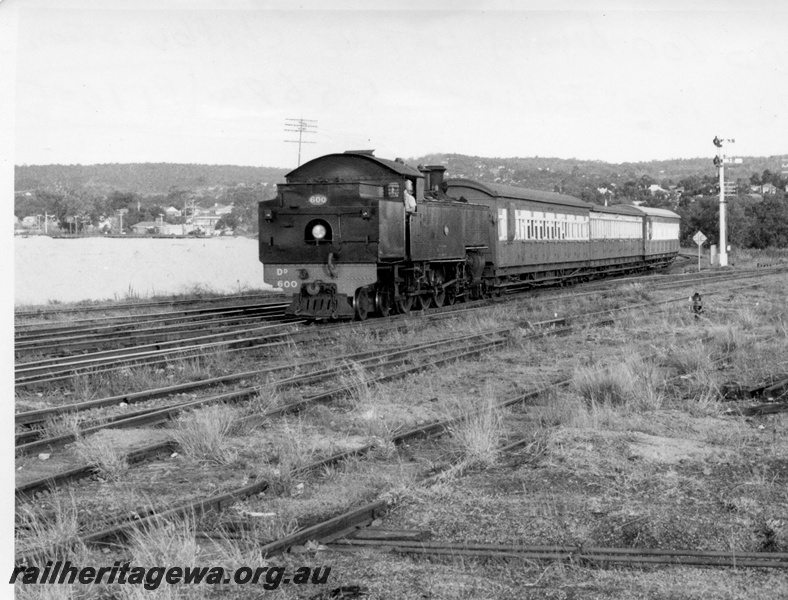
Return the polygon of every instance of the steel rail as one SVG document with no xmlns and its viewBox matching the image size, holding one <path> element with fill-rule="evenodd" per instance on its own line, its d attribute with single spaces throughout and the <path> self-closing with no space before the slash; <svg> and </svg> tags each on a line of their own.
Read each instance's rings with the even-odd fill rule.
<svg viewBox="0 0 788 600">
<path fill-rule="evenodd" d="M 219 495 L 215 495 L 205 499 L 193 501 L 160 512 L 152 511 L 138 511 L 139 519 L 114 525 L 96 532 L 80 536 L 79 541 L 86 544 L 102 544 L 122 538 L 132 531 L 166 519 L 187 516 L 196 517 L 210 511 L 220 511 L 238 500 L 266 490 L 270 484 L 266 481 L 259 481 Z M 379 500 L 366 505 L 334 518 L 313 528 L 308 528 L 263 547 L 267 554 L 273 549 L 292 540 L 302 539 L 315 529 L 324 529 L 328 526 L 345 532 L 346 527 L 354 528 L 360 519 L 366 519 L 370 522 L 384 511 L 389 502 L 385 500 Z M 397 434 L 391 440 L 398 445 L 413 438 L 441 433 L 475 411 L 470 411 L 456 417 L 432 423 Z M 377 444 L 369 444 L 364 447 L 342 452 L 315 462 L 299 470 L 302 474 L 346 459 L 350 457 L 363 455 L 376 448 Z M 17 562 L 35 562 L 35 556 L 53 556 L 55 552 L 67 548 L 66 544 L 57 544 L 51 547 L 30 549 Z M 502 407 L 537 396 L 550 388 L 544 388 L 501 403 Z M 467 354 L 476 354 L 484 349 L 476 348 Z"/>
<path fill-rule="evenodd" d="M 292 325 L 303 324 L 305 320 L 294 320 L 288 323 L 278 323 L 247 329 L 241 332 L 230 332 L 201 336 L 184 340 L 175 340 L 137 346 L 129 348 L 101 351 L 83 355 L 78 359 L 71 357 L 65 359 L 59 358 L 50 358 L 17 365 L 14 376 L 17 381 L 36 375 L 49 375 L 62 371 L 72 371 L 114 362 L 120 358 L 132 360 L 165 354 L 169 352 L 186 352 L 197 349 L 201 349 L 206 345 L 214 345 L 231 344 L 235 342 L 246 342 L 260 338 L 260 336 L 250 335 L 245 336 L 240 334 L 254 334 L 275 329 L 281 329 Z M 289 334 L 286 330 L 276 334 L 281 337 Z"/>
<path fill-rule="evenodd" d="M 80 538 L 87 543 L 93 543 L 105 541 L 109 537 L 115 538 L 118 534 L 122 535 L 130 530 L 148 523 L 153 518 L 166 518 L 170 516 L 181 516 L 185 514 L 202 514 L 206 508 L 221 510 L 224 505 L 233 503 L 236 499 L 249 494 L 248 490 L 261 491 L 267 487 L 267 482 L 257 482 L 228 493 L 201 501 L 194 502 L 159 513 L 152 514 L 132 523 L 127 523 Z M 299 531 L 292 535 L 267 545 L 263 547 L 263 554 L 267 555 L 284 550 L 297 543 L 311 539 L 320 539 L 320 535 L 326 534 L 327 528 L 325 523 Z M 441 433 L 463 418 L 467 418 L 467 415 L 461 415 L 441 422 L 429 424 L 395 436 L 395 443 L 411 436 L 429 435 Z M 331 520 L 331 528 L 336 536 L 338 529 L 346 530 L 356 528 L 358 521 L 349 517 L 347 513 Z M 546 387 L 500 403 L 501 407 L 533 398 L 556 386 L 567 385 L 570 381 L 564 380 Z M 355 515 L 362 514 L 367 522 L 371 521 L 370 510 L 373 518 L 378 512 L 385 509 L 387 502 L 378 501 L 352 511 Z M 518 440 L 503 447 L 512 448 L 523 444 L 525 440 Z M 360 452 L 356 450 L 352 453 L 356 455 Z"/>
<path fill-rule="evenodd" d="M 585 547 L 482 544 L 439 542 L 420 542 L 389 540 L 357 540 L 347 538 L 333 542 L 332 549 L 349 550 L 382 550 L 406 554 L 426 554 L 473 557 L 491 559 L 512 559 L 542 561 L 563 561 L 579 563 L 607 563 L 654 564 L 764 568 L 788 568 L 788 553 L 697 551 L 698 550 Z"/>
<path fill-rule="evenodd" d="M 111 429 L 161 425 L 185 410 L 219 402 L 236 402 L 258 393 L 267 387 L 277 387 L 284 382 L 274 382 L 268 386 L 257 386 L 197 399 L 179 402 L 170 406 L 147 409 L 130 414 L 120 415 L 80 431 L 78 435 L 89 435 L 105 429 Z M 415 365 L 392 373 L 383 374 L 370 379 L 368 383 L 382 382 L 433 366 L 482 352 L 505 342 L 502 338 L 483 343 L 478 343 L 473 349 L 466 351 L 451 347 L 446 356 Z M 261 415 L 253 415 L 238 422 L 251 423 L 258 420 L 263 423 L 271 417 L 298 410 L 310 404 L 328 400 L 351 390 L 351 385 L 333 388 L 327 391 L 304 398 L 282 407 L 272 409 Z M 46 449 L 51 449 L 75 441 L 77 437 L 76 432 L 53 437 L 31 441 L 16 446 L 16 451 L 22 455 Z M 409 358 L 398 358 L 375 368 L 398 364 Z M 336 373 L 333 368 L 321 372 L 321 376 L 330 373 L 333 377 Z M 303 376 L 309 381 L 314 381 L 315 375 L 310 373 Z M 413 351 L 409 349 L 395 352 L 399 356 Z M 297 382 L 298 377 L 293 377 L 291 383 Z M 476 337 L 491 334 L 481 334 Z"/>
<path fill-rule="evenodd" d="M 194 501 L 160 512 L 152 511 L 142 511 L 143 517 L 134 521 L 121 523 L 80 537 L 80 541 L 86 544 L 102 544 L 121 538 L 131 531 L 165 519 L 186 516 L 199 516 L 209 511 L 219 511 L 238 500 L 266 490 L 269 485 L 267 481 L 258 481 L 225 493 Z M 379 500 L 365 505 L 266 545 L 260 548 L 264 556 L 278 552 L 298 543 L 302 543 L 310 539 L 323 539 L 330 534 L 329 529 L 337 535 L 344 535 L 348 530 L 357 528 L 359 522 L 370 521 L 384 513 L 391 501 Z M 391 441 L 398 445 L 415 438 L 441 434 L 457 423 L 480 411 L 477 410 L 395 434 Z M 374 444 L 339 453 L 312 463 L 299 470 L 300 475 L 354 456 L 365 455 L 378 446 Z M 534 398 L 551 389 L 552 385 L 500 402 L 498 406 L 506 406 Z M 52 556 L 56 550 L 65 548 L 61 543 L 53 547 L 28 550 L 20 561 L 30 561 L 32 556 L 44 555 Z M 564 380 L 553 385 L 567 385 L 569 380 Z M 478 349 L 470 352 L 478 353 Z"/>
<path fill-rule="evenodd" d="M 143 366 L 170 363 L 174 361 L 192 359 L 214 351 L 218 348 L 229 353 L 239 351 L 268 350 L 280 346 L 288 345 L 293 342 L 301 343 L 317 339 L 326 339 L 331 333 L 347 331 L 348 324 L 323 325 L 318 329 L 311 328 L 297 329 L 287 334 L 278 334 L 248 338 L 241 338 L 235 341 L 227 342 L 222 341 L 209 344 L 201 344 L 192 348 L 168 350 L 150 353 L 142 357 L 126 357 L 113 361 L 105 361 L 98 365 L 88 365 L 72 369 L 68 369 L 17 379 L 15 383 L 17 388 L 32 385 L 48 384 L 69 379 L 76 376 L 105 374 L 135 366 Z M 382 328 L 378 322 L 365 322 L 366 328 Z M 294 321 L 295 325 L 303 325 L 305 321 Z M 278 340 L 286 336 L 289 341 L 271 341 Z M 389 322 L 384 326 L 390 326 Z"/>
<path fill-rule="evenodd" d="M 195 339 L 207 334 L 231 333 L 262 322 L 274 324 L 293 322 L 292 316 L 270 315 L 240 316 L 208 321 L 182 323 L 166 326 L 97 334 L 90 334 L 60 338 L 53 338 L 15 343 L 15 354 L 42 354 L 59 358 L 71 356 L 81 351 L 98 351 L 104 349 L 136 347 L 141 343 L 159 343 L 180 340 Z"/>
<path fill-rule="evenodd" d="M 314 539 L 320 539 L 327 542 L 342 536 L 370 522 L 384 513 L 391 502 L 387 500 L 378 500 L 347 512 L 326 521 L 298 531 L 291 535 L 263 546 L 261 550 L 264 556 L 281 552 L 294 545 Z M 225 494 L 194 502 L 159 513 L 145 514 L 139 521 L 121 524 L 81 538 L 84 543 L 103 543 L 110 539 L 121 537 L 133 529 L 146 525 L 153 519 L 161 519 L 186 515 L 201 515 L 207 510 L 221 510 L 224 506 L 253 493 L 261 492 L 268 487 L 267 482 L 257 482 Z M 431 423 L 405 431 L 396 432 L 392 437 L 392 442 L 399 445 L 414 438 L 442 434 L 456 424 L 484 409 L 469 411 L 448 419 Z M 301 474 L 324 465 L 333 464 L 352 456 L 358 456 L 366 454 L 375 448 L 376 444 L 372 443 L 363 447 L 340 453 L 318 461 L 299 470 Z M 568 385 L 571 380 L 565 379 L 551 383 L 547 386 L 499 402 L 496 407 L 504 407 L 534 399 L 549 390 Z M 530 439 L 519 439 L 501 446 L 499 450 L 508 451 L 530 442 Z M 477 347 L 466 355 L 477 354 L 485 349 Z M 281 413 L 283 407 L 270 411 L 272 416 Z M 289 406 L 296 409 L 304 405 L 301 401 Z M 261 417 L 253 415 L 246 418 L 247 422 Z M 38 485 L 47 485 L 41 481 Z M 534 332 L 533 337 L 540 335 Z"/>
<path fill-rule="evenodd" d="M 123 310 L 156 306 L 173 306 L 185 304 L 192 304 L 222 302 L 230 301 L 238 299 L 243 300 L 249 299 L 274 298 L 277 294 L 267 294 L 246 294 L 231 296 L 224 296 L 213 298 L 201 298 L 172 300 L 150 301 L 130 302 L 124 303 L 76 306 L 18 311 L 13 312 L 15 317 L 33 317 L 65 313 L 104 311 Z"/>
<path fill-rule="evenodd" d="M 260 549 L 262 556 L 268 556 L 286 551 L 290 547 L 315 540 L 325 544 L 369 524 L 371 520 L 363 510 L 359 513 L 352 511 L 299 531 L 264 546 Z M 403 432 L 395 432 L 391 441 L 398 445 L 415 438 L 442 434 L 464 420 L 480 413 L 483 409 L 469 411 L 448 419 L 431 423 Z M 502 408 L 532 400 L 551 390 L 570 385 L 571 379 L 555 380 L 544 387 L 496 403 L 496 408 Z M 508 452 L 534 441 L 530 438 L 522 438 L 512 441 L 507 441 L 498 447 L 498 452 Z M 440 472 L 422 480 L 427 482 L 441 478 Z M 382 510 L 382 506 L 374 503 L 367 507 L 375 506 L 375 510 Z M 350 517 L 357 514 L 357 520 L 353 521 Z M 553 331 L 562 331 L 570 328 L 561 328 Z M 342 529 L 336 524 L 341 523 Z"/>
<path fill-rule="evenodd" d="M 41 374 L 18 378 L 14 384 L 18 387 L 52 383 L 69 379 L 75 376 L 103 374 L 132 366 L 155 364 L 181 359 L 189 359 L 214 350 L 219 347 L 229 351 L 269 349 L 288 342 L 272 342 L 255 345 L 252 342 L 280 339 L 280 335 L 247 338 L 232 342 L 218 342 L 211 344 L 203 344 L 193 348 L 164 350 L 141 357 L 131 357 L 115 360 L 105 360 L 99 365 L 87 365 L 57 370 L 46 370 Z M 349 327 L 364 330 L 381 330 L 401 327 L 415 319 L 433 320 L 445 316 L 438 313 L 418 313 L 409 315 L 397 315 L 384 319 L 371 320 L 360 323 L 342 323 L 321 325 L 317 328 L 305 328 L 291 332 L 287 337 L 294 342 L 305 342 L 316 338 L 325 339 L 329 333 L 343 333 L 347 332 Z M 294 321 L 295 324 L 305 324 L 305 321 Z"/>
<path fill-rule="evenodd" d="M 279 316 L 284 314 L 283 307 L 278 306 L 274 308 L 244 308 L 212 313 L 187 316 L 174 316 L 151 319 L 131 319 L 123 323 L 103 324 L 94 326 L 84 325 L 73 327 L 62 327 L 22 331 L 16 330 L 15 335 L 15 344 L 20 345 L 26 343 L 67 340 L 105 336 L 119 333 L 144 331 L 156 327 L 171 329 L 204 323 L 220 323 L 236 319 L 251 318 L 263 316 Z"/>
<path fill-rule="evenodd" d="M 125 403 L 129 404 L 193 390 L 284 370 L 297 371 L 317 364 L 325 365 L 327 360 L 322 358 L 286 365 L 274 366 L 201 380 L 119 395 L 61 406 L 15 413 L 15 425 L 28 425 L 42 422 L 66 413 L 79 412 Z M 341 364 L 345 361 L 355 361 L 363 363 L 370 359 L 377 359 L 427 350 L 446 344 L 475 339 L 481 336 L 501 334 L 502 330 L 449 337 L 430 342 L 421 343 L 382 352 L 370 350 L 333 357 L 331 362 Z M 275 381 L 276 386 L 283 385 L 296 378 Z M 329 373 L 337 367 L 329 366 L 318 373 Z"/>
</svg>

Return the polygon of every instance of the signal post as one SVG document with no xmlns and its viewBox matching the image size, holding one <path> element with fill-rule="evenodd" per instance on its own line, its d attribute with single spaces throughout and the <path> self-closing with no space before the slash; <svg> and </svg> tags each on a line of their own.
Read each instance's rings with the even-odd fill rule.
<svg viewBox="0 0 788 600">
<path fill-rule="evenodd" d="M 719 172 L 720 203 L 719 210 L 719 223 L 720 229 L 719 240 L 720 244 L 719 261 L 720 267 L 728 266 L 726 210 L 724 168 L 725 163 L 734 163 L 738 164 L 742 163 L 742 158 L 728 158 L 723 153 L 716 155 L 713 161 Z M 721 139 L 716 135 L 713 142 L 716 147 L 721 150 L 724 143 L 734 143 L 735 139 Z"/>
</svg>

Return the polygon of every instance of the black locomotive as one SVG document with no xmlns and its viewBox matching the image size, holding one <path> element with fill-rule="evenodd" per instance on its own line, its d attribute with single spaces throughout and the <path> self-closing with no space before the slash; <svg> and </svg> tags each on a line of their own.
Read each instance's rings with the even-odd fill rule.
<svg viewBox="0 0 788 600">
<path fill-rule="evenodd" d="M 667 265 L 678 254 L 679 216 L 670 211 L 632 206 L 603 207 L 587 203 L 570 196 L 459 179 L 444 180 L 445 166 L 411 167 L 401 161 L 376 158 L 371 151 L 350 151 L 317 158 L 286 174 L 286 184 L 279 185 L 276 198 L 259 203 L 259 257 L 264 266 L 264 281 L 294 294 L 287 313 L 315 319 L 367 318 L 372 312 L 382 315 L 451 304 L 458 300 L 500 293 L 504 290 L 630 272 Z"/>
</svg>

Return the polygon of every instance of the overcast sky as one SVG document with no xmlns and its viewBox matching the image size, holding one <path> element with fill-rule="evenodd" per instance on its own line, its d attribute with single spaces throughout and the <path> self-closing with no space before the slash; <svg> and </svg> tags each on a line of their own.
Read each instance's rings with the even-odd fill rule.
<svg viewBox="0 0 788 600">
<path fill-rule="evenodd" d="M 0 16 L 15 18 L 14 163 L 19 164 L 139 162 L 175 162 L 296 167 L 298 134 L 284 131 L 287 118 L 316 120 L 316 133 L 305 134 L 301 162 L 331 152 L 374 147 L 379 157 L 413 157 L 437 151 L 494 157 L 537 156 L 625 161 L 714 156 L 713 136 L 736 138 L 735 152 L 744 155 L 788 154 L 788 46 L 785 33 L 788 13 L 779 3 L 719 0 L 712 2 L 528 2 L 388 1 L 344 2 L 136 1 L 7 0 L 0 5 Z"/>
</svg>

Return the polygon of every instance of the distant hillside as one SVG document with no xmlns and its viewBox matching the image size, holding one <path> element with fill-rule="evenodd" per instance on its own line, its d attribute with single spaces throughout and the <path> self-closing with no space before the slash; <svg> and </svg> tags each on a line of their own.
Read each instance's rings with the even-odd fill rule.
<svg viewBox="0 0 788 600">
<path fill-rule="evenodd" d="M 257 202 L 274 196 L 276 183 L 283 182 L 287 169 L 195 164 L 138 163 L 130 164 L 16 166 L 14 214 L 21 221 L 28 217 L 28 228 L 48 214 L 63 230 L 119 229 L 121 218 L 126 229 L 138 222 L 159 220 L 171 205 L 185 211 L 231 205 L 234 209 L 216 225 L 249 235 L 257 232 Z M 449 178 L 466 178 L 548 191 L 557 191 L 597 204 L 639 203 L 676 211 L 682 217 L 681 240 L 688 244 L 699 229 L 706 233 L 710 243 L 717 243 L 719 179 L 711 157 L 617 164 L 598 161 L 538 157 L 526 158 L 496 158 L 448 154 L 433 154 L 407 160 L 410 165 L 444 164 Z M 739 201 L 729 203 L 729 242 L 740 247 L 788 247 L 788 204 L 785 200 L 788 175 L 782 175 L 782 157 L 745 157 L 743 163 L 726 169 L 726 179 Z M 184 223 L 186 215 L 166 217 L 170 222 Z"/>
<path fill-rule="evenodd" d="M 275 168 L 222 165 L 156 163 L 139 163 L 123 164 L 114 163 L 94 165 L 32 165 L 15 167 L 15 191 L 41 190 L 54 191 L 69 189 L 80 189 L 100 194 L 107 194 L 113 191 L 131 192 L 142 195 L 153 195 L 166 194 L 173 188 L 196 190 L 218 186 L 233 187 L 240 183 L 251 185 L 257 183 L 273 184 L 284 181 L 284 174 L 289 170 Z"/>
<path fill-rule="evenodd" d="M 645 177 L 665 187 L 689 178 L 716 177 L 716 170 L 712 162 L 713 157 L 615 164 L 606 162 L 542 157 L 512 158 L 495 158 L 448 154 L 432 154 L 411 160 L 423 164 L 444 164 L 447 168 L 447 176 L 502 183 L 552 191 L 560 189 L 567 193 L 578 195 L 585 188 L 609 187 L 613 184 L 620 186 L 628 181 L 638 181 Z M 730 166 L 726 171 L 726 179 L 748 179 L 753 173 L 761 174 L 765 170 L 780 174 L 782 157 L 745 157 L 742 165 Z"/>
<path fill-rule="evenodd" d="M 710 157 L 702 158 L 615 164 L 598 161 L 539 157 L 511 158 L 480 157 L 455 154 L 433 154 L 409 159 L 410 164 L 444 164 L 449 177 L 461 177 L 528 187 L 550 191 L 557 189 L 577 194 L 585 188 L 616 185 L 646 177 L 660 184 L 676 184 L 689 177 L 715 176 L 716 172 Z M 193 190 L 263 183 L 272 184 L 283 182 L 287 169 L 221 165 L 156 163 L 111 164 L 93 165 L 24 165 L 15 167 L 15 191 L 37 190 L 58 191 L 69 189 L 104 195 L 115 191 L 132 192 L 143 196 L 167 194 L 174 188 Z M 743 163 L 727 170 L 729 179 L 748 179 L 754 173 L 761 174 L 765 169 L 780 174 L 781 156 L 769 157 L 746 157 Z"/>
</svg>

